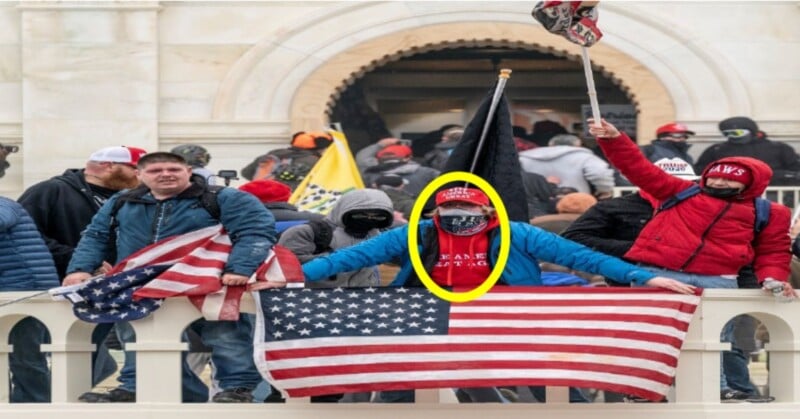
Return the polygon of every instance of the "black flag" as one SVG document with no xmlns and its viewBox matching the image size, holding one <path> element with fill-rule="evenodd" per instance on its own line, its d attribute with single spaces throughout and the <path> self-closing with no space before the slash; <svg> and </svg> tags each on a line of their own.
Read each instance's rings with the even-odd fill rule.
<svg viewBox="0 0 800 419">
<path fill-rule="evenodd" d="M 523 186 L 520 162 L 513 137 L 510 111 L 504 95 L 501 96 L 486 137 L 480 150 L 477 150 L 481 133 L 488 115 L 494 88 L 480 105 L 473 118 L 467 126 L 459 143 L 453 150 L 442 172 L 464 171 L 469 172 L 476 153 L 480 153 L 476 166 L 472 173 L 481 177 L 495 188 L 506 207 L 510 220 L 529 222 L 528 210 L 525 190 Z"/>
</svg>

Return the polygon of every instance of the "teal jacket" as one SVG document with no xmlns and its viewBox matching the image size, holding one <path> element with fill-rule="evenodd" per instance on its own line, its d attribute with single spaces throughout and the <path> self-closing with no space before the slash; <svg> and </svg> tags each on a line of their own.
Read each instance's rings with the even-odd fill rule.
<svg viewBox="0 0 800 419">
<path fill-rule="evenodd" d="M 613 257 L 592 250 L 584 246 L 525 223 L 511 221 L 511 247 L 508 261 L 499 282 L 509 285 L 542 285 L 539 262 L 550 262 L 577 270 L 602 275 L 618 282 L 642 284 L 656 276 L 651 272 Z M 413 275 L 407 244 L 408 226 L 403 226 L 384 233 L 354 246 L 339 250 L 327 256 L 317 258 L 304 264 L 303 271 L 307 280 L 317 281 L 341 271 L 350 271 L 391 261 L 401 258 L 402 266 L 391 286 L 403 286 Z M 499 255 L 500 235 L 495 234 L 491 242 L 490 263 L 493 267 Z M 419 223 L 420 239 L 432 226 L 432 220 Z M 418 244 L 421 253 L 423 248 Z"/>
</svg>

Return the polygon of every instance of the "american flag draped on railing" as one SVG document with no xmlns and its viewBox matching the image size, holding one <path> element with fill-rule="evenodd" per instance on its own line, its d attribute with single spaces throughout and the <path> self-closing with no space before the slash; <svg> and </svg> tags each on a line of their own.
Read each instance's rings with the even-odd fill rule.
<svg viewBox="0 0 800 419">
<path fill-rule="evenodd" d="M 307 289 L 262 290 L 257 297 L 256 363 L 264 378 L 289 396 L 296 397 L 349 392 L 408 389 L 518 385 L 587 387 L 620 392 L 660 401 L 672 383 L 681 346 L 687 329 L 700 298 L 652 288 L 612 289 L 564 287 L 495 287 L 489 293 L 469 303 L 449 303 L 434 296 L 423 288 Z"/>
<path fill-rule="evenodd" d="M 223 286 L 220 279 L 232 247 L 231 239 L 220 225 L 216 225 L 159 241 L 131 255 L 116 265 L 105 275 L 91 280 L 79 287 L 62 287 L 51 290 L 51 295 L 64 297 L 74 304 L 73 310 L 77 317 L 89 322 L 102 323 L 136 320 L 144 317 L 160 306 L 164 298 L 186 296 L 202 313 L 204 318 L 211 320 L 237 320 L 239 315 L 239 303 L 246 286 Z M 299 262 L 289 250 L 275 245 L 250 281 L 292 282 L 301 284 L 304 279 Z"/>
</svg>

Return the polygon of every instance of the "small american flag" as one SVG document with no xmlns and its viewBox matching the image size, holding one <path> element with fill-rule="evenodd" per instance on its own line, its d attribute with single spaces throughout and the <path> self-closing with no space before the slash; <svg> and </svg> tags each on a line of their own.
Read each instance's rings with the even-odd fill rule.
<svg viewBox="0 0 800 419">
<path fill-rule="evenodd" d="M 163 240 L 144 248 L 125 259 L 112 268 L 105 276 L 93 279 L 77 289 L 69 289 L 62 293 L 57 289 L 51 290 L 51 295 L 61 294 L 74 303 L 73 312 L 83 320 L 98 323 L 135 320 L 144 317 L 160 306 L 164 297 L 187 296 L 207 320 L 238 320 L 240 300 L 246 286 L 224 286 L 220 280 L 232 247 L 231 240 L 220 224 Z M 299 262 L 291 252 L 279 246 L 273 246 L 272 250 L 253 276 L 250 281 L 289 282 L 301 285 L 304 279 Z"/>
<path fill-rule="evenodd" d="M 700 297 L 647 288 L 615 289 L 560 287 L 495 287 L 489 293 L 469 303 L 449 303 L 434 296 L 424 288 L 296 289 L 263 290 L 257 295 L 256 364 L 263 376 L 288 396 L 297 397 L 347 392 L 432 388 L 525 385 L 575 386 L 615 391 L 661 401 L 672 383 L 682 342 Z"/>
</svg>

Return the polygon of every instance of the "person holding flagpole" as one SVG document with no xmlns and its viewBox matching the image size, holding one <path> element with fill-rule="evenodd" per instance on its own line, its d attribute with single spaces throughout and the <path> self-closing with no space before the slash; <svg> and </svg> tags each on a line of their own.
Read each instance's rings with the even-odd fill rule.
<svg viewBox="0 0 800 419">
<path fill-rule="evenodd" d="M 116 252 L 116 263 L 157 241 L 219 224 L 227 231 L 233 244 L 220 282 L 225 285 L 244 285 L 267 257 L 276 240 L 273 215 L 253 195 L 231 188 L 210 187 L 198 177 L 192 177 L 191 168 L 181 156 L 165 152 L 155 152 L 143 156 L 138 163 L 140 187 L 115 195 L 99 211 L 85 231 L 76 249 L 68 267 L 64 285 L 78 284 L 89 279 L 108 254 Z M 199 321 L 198 329 L 204 343 L 212 348 L 212 362 L 216 369 L 215 377 L 222 391 L 214 395 L 212 402 L 253 402 L 252 390 L 262 381 L 253 361 L 252 332 L 252 315 L 241 315 L 238 321 Z M 122 385 L 108 393 L 85 393 L 80 399 L 86 402 L 134 402 L 136 389 L 135 357 L 126 353 L 125 364 L 118 379 Z M 204 402 L 208 400 L 208 391 L 195 375 L 188 371 L 184 361 L 184 402 Z M 116 323 L 121 342 L 134 341 L 134 331 L 128 322 Z"/>
</svg>

